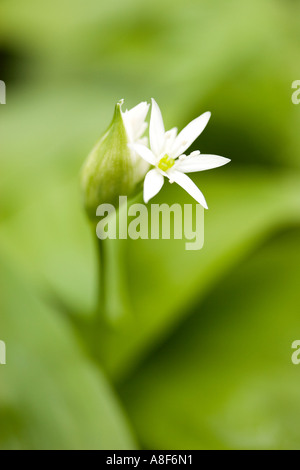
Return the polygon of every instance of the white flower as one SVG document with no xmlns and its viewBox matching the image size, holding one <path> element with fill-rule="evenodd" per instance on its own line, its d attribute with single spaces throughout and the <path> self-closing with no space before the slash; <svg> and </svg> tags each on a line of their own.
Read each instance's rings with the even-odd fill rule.
<svg viewBox="0 0 300 470">
<path fill-rule="evenodd" d="M 167 177 L 171 183 L 175 182 L 188 192 L 193 198 L 205 208 L 208 208 L 203 194 L 195 184 L 185 173 L 207 170 L 221 166 L 229 162 L 229 159 L 215 155 L 201 155 L 200 151 L 196 151 L 187 156 L 184 153 L 198 137 L 205 128 L 211 115 L 208 111 L 192 121 L 177 135 L 177 129 L 175 128 L 165 132 L 163 120 L 159 107 L 153 98 L 149 132 L 150 140 L 150 149 L 146 146 L 140 143 L 130 145 L 146 162 L 155 167 L 146 174 L 144 185 L 144 200 L 146 203 L 158 193 L 164 184 L 164 177 Z"/>
</svg>

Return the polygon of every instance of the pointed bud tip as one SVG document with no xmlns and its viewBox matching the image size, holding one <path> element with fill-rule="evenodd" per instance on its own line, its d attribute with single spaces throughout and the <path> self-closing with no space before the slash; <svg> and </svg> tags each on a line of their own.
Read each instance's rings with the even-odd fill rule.
<svg viewBox="0 0 300 470">
<path fill-rule="evenodd" d="M 144 175 L 139 168 L 136 162 L 137 158 L 131 145 L 129 146 L 129 139 L 122 112 L 121 107 L 125 100 L 121 99 L 116 104 L 113 118 L 111 123 L 107 130 L 94 147 L 87 158 L 83 166 L 81 176 L 81 180 L 83 199 L 84 205 L 88 214 L 93 221 L 95 218 L 97 207 L 103 203 L 107 203 L 112 204 L 118 207 L 120 194 L 130 197 L 137 191 L 139 183 Z"/>
</svg>

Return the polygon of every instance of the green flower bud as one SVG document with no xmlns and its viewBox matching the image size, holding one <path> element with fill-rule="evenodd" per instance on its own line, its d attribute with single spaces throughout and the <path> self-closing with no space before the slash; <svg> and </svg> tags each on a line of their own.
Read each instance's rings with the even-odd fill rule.
<svg viewBox="0 0 300 470">
<path fill-rule="evenodd" d="M 147 126 L 145 120 L 148 110 L 148 103 L 141 103 L 131 110 L 124 113 L 120 110 L 124 100 L 122 100 L 116 104 L 115 111 L 112 122 L 107 130 L 92 150 L 85 163 L 82 170 L 82 185 L 84 205 L 89 216 L 93 221 L 96 217 L 96 210 L 99 205 L 103 203 L 108 203 L 113 204 L 117 209 L 120 195 L 130 197 L 134 195 L 136 191 L 138 183 L 142 180 L 148 170 L 148 166 L 135 152 L 128 144 L 142 141 L 141 137 Z"/>
</svg>

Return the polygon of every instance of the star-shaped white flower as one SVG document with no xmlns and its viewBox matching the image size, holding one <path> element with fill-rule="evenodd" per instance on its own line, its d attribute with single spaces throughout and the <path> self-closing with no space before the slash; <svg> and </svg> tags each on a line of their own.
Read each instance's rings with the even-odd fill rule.
<svg viewBox="0 0 300 470">
<path fill-rule="evenodd" d="M 150 141 L 150 149 L 146 146 L 139 143 L 132 144 L 132 146 L 139 155 L 147 162 L 154 167 L 146 175 L 144 183 L 144 200 L 146 203 L 158 193 L 164 184 L 164 177 L 168 178 L 170 182 L 176 182 L 194 198 L 199 203 L 205 208 L 208 208 L 206 201 L 201 191 L 195 184 L 186 174 L 187 173 L 202 171 L 215 168 L 224 165 L 230 161 L 229 159 L 215 155 L 202 155 L 199 151 L 195 151 L 187 156 L 184 153 L 198 137 L 205 128 L 211 115 L 208 111 L 192 121 L 177 135 L 177 129 L 175 128 L 165 132 L 163 120 L 159 107 L 154 99 L 152 99 L 152 107 L 149 131 Z"/>
</svg>

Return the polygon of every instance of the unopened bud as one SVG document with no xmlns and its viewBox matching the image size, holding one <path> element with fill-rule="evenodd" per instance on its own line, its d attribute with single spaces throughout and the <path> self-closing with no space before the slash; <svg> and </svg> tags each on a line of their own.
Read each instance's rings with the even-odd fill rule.
<svg viewBox="0 0 300 470">
<path fill-rule="evenodd" d="M 138 183 L 142 180 L 148 170 L 148 166 L 135 152 L 128 144 L 134 143 L 139 141 L 147 126 L 145 120 L 148 110 L 148 103 L 141 103 L 131 110 L 122 113 L 121 107 L 123 103 L 123 100 L 116 104 L 115 111 L 112 122 L 106 132 L 92 150 L 85 163 L 82 170 L 82 185 L 84 204 L 89 217 L 93 220 L 96 218 L 96 210 L 99 205 L 103 203 L 109 203 L 118 208 L 119 196 L 126 196 L 130 197 L 134 195 L 136 191 Z"/>
</svg>

